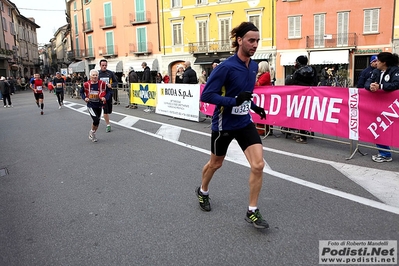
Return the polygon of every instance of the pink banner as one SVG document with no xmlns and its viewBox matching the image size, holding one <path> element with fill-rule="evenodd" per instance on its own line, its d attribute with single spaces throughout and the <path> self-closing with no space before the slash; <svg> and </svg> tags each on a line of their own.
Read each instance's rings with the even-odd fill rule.
<svg viewBox="0 0 399 266">
<path fill-rule="evenodd" d="M 373 93 L 364 89 L 359 89 L 360 101 L 359 100 L 360 120 L 359 126 L 360 130 L 360 135 L 359 140 L 367 142 L 389 145 L 395 147 L 399 147 L 399 91 L 387 92 L 380 90 Z"/>
<path fill-rule="evenodd" d="M 372 93 L 364 89 L 327 87 L 281 86 L 255 87 L 253 100 L 255 104 L 264 108 L 267 114 L 267 120 L 261 120 L 258 115 L 252 112 L 253 122 L 264 124 L 306 130 L 332 136 L 372 143 L 377 143 L 399 147 L 399 138 L 394 133 L 399 131 L 399 91 L 391 92 L 380 91 Z M 212 115 L 215 107 L 213 105 L 201 102 L 200 107 L 201 112 L 207 115 Z M 201 85 L 201 94 L 205 86 Z"/>
</svg>

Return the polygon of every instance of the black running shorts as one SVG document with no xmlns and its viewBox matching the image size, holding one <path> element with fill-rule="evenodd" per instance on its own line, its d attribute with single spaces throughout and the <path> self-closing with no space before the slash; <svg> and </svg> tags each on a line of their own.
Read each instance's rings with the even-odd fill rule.
<svg viewBox="0 0 399 266">
<path fill-rule="evenodd" d="M 42 93 L 34 93 L 34 96 L 37 102 L 39 99 L 44 99 L 44 94 Z"/>
<path fill-rule="evenodd" d="M 110 100 L 106 101 L 106 102 L 103 107 L 104 113 L 105 114 L 111 114 L 112 112 L 112 97 Z"/>
<path fill-rule="evenodd" d="M 211 152 L 217 156 L 222 156 L 226 155 L 229 145 L 233 139 L 237 139 L 236 140 L 243 151 L 250 146 L 256 144 L 263 144 L 254 123 L 250 123 L 245 127 L 237 130 L 221 131 L 212 131 L 211 142 Z"/>
</svg>

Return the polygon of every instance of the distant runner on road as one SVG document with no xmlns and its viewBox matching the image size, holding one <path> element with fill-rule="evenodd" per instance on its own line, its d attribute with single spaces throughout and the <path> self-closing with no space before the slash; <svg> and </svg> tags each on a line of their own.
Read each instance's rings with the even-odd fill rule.
<svg viewBox="0 0 399 266">
<path fill-rule="evenodd" d="M 83 87 L 81 89 L 80 94 L 82 99 L 87 103 L 87 107 L 90 115 L 93 121 L 91 128 L 89 132 L 89 139 L 93 142 L 97 142 L 96 132 L 100 123 L 101 116 L 102 110 L 104 105 L 108 100 L 111 101 L 111 92 L 107 88 L 107 83 L 97 79 L 99 75 L 98 70 L 92 69 L 90 72 L 90 80 L 84 83 Z"/>
<path fill-rule="evenodd" d="M 45 114 L 44 113 L 44 103 L 43 84 L 43 80 L 41 79 L 39 74 L 34 74 L 34 79 L 31 80 L 31 82 L 30 86 L 33 91 L 37 106 L 41 109 L 41 115 Z"/>
</svg>

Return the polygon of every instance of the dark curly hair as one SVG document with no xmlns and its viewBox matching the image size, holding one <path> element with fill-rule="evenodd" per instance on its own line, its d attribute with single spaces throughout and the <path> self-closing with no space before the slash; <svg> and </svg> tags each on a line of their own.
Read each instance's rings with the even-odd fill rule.
<svg viewBox="0 0 399 266">
<path fill-rule="evenodd" d="M 380 62 L 387 63 L 385 64 L 389 67 L 394 66 L 398 66 L 399 62 L 399 58 L 397 54 L 393 54 L 389 52 L 382 52 L 378 54 L 377 57 Z"/>
<path fill-rule="evenodd" d="M 235 52 L 237 52 L 239 47 L 239 45 L 237 41 L 237 37 L 242 37 L 249 31 L 259 31 L 258 29 L 253 23 L 249 22 L 242 22 L 240 25 L 233 29 L 232 30 L 230 34 L 233 41 L 232 43 L 232 47 L 235 48 Z"/>
</svg>

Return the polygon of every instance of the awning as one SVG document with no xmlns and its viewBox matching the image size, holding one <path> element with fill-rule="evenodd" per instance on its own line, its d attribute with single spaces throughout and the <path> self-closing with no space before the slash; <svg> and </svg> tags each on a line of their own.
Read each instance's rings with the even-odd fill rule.
<svg viewBox="0 0 399 266">
<path fill-rule="evenodd" d="M 310 57 L 309 64 L 312 65 L 319 65 L 340 64 L 349 64 L 349 50 L 338 50 L 334 51 L 314 51 L 310 52 Z"/>
<path fill-rule="evenodd" d="M 205 65 L 210 64 L 208 65 L 212 64 L 212 63 L 215 59 L 219 59 L 221 62 L 227 59 L 228 58 L 211 57 L 199 57 L 201 58 L 196 58 L 196 59 L 193 64 L 196 65 Z"/>
<path fill-rule="evenodd" d="M 122 72 L 123 72 L 123 62 L 121 61 L 107 61 L 107 69 L 117 73 Z"/>
<path fill-rule="evenodd" d="M 196 58 L 195 62 L 194 60 L 194 65 L 201 65 L 212 64 L 213 60 L 217 58 L 206 57 L 204 58 Z"/>
<path fill-rule="evenodd" d="M 151 71 L 159 71 L 159 66 L 158 59 L 145 59 L 141 60 L 130 60 L 132 61 L 125 62 L 124 66 L 127 71 L 128 71 L 130 67 L 134 67 L 133 68 L 135 72 L 139 72 L 143 71 L 142 64 L 144 62 L 146 62 Z"/>
<path fill-rule="evenodd" d="M 296 59 L 299 56 L 303 55 L 307 56 L 307 52 L 305 51 L 301 51 L 303 52 L 288 52 L 280 53 L 280 65 L 282 66 L 286 66 L 295 65 Z"/>
<path fill-rule="evenodd" d="M 271 53 L 260 53 L 256 54 L 256 52 L 251 58 L 254 60 L 269 60 L 271 55 Z"/>
<path fill-rule="evenodd" d="M 85 62 L 87 61 L 78 61 L 80 62 L 75 62 L 70 64 L 68 67 L 70 71 L 68 72 L 71 73 L 71 72 L 74 73 L 85 72 L 86 68 L 85 70 Z"/>
</svg>

